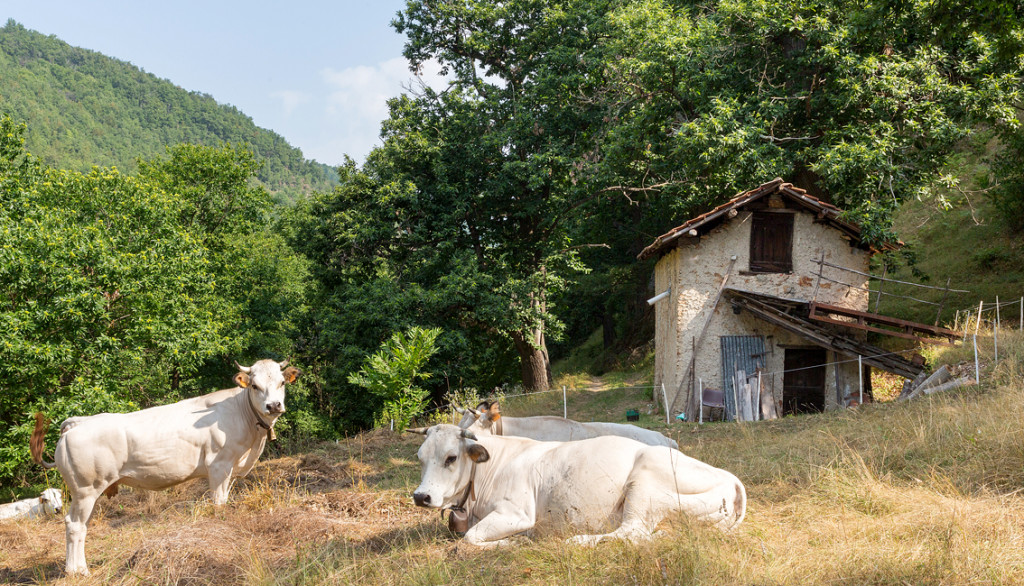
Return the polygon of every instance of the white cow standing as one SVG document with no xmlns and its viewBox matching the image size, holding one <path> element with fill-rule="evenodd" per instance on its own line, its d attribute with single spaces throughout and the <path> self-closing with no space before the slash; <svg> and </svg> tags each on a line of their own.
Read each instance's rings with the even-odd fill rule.
<svg viewBox="0 0 1024 586">
<path fill-rule="evenodd" d="M 84 549 L 87 526 L 97 499 L 102 493 L 113 494 L 119 484 L 143 489 L 160 490 L 194 478 L 208 477 L 213 502 L 220 505 L 227 501 L 232 478 L 247 475 L 262 453 L 268 438 L 273 438 L 273 425 L 285 409 L 285 385 L 294 381 L 300 373 L 286 361 L 260 360 L 250 367 L 237 366 L 240 371 L 234 377 L 237 387 L 131 413 L 105 413 L 92 416 L 69 418 L 62 426 L 53 464 L 42 460 L 45 437 L 45 421 L 39 413 L 31 442 L 33 459 L 47 469 L 57 466 L 71 495 L 70 509 L 66 517 L 66 573 L 89 574 Z"/>
<path fill-rule="evenodd" d="M 418 506 L 465 511 L 468 515 L 468 528 L 463 539 L 471 544 L 488 547 L 508 544 L 511 536 L 523 532 L 571 530 L 584 533 L 569 539 L 573 543 L 591 545 L 612 537 L 636 542 L 651 538 L 658 524 L 669 514 L 678 510 L 727 530 L 743 521 L 747 499 L 743 484 L 733 475 L 664 446 L 649 446 L 627 438 L 607 436 L 572 442 L 542 442 L 518 437 L 477 436 L 452 424 L 408 430 L 427 435 L 417 454 L 423 466 L 421 483 L 412 496 Z"/>
<path fill-rule="evenodd" d="M 62 510 L 62 491 L 54 488 L 48 488 L 43 491 L 39 497 L 29 498 L 9 503 L 0 504 L 0 519 L 6 519 L 27 518 L 32 519 L 59 514 Z"/>
<path fill-rule="evenodd" d="M 607 422 L 580 422 L 556 416 L 509 417 L 501 416 L 498 401 L 489 402 L 483 401 L 474 409 L 456 409 L 464 415 L 459 424 L 460 428 L 467 429 L 478 435 L 486 434 L 518 436 L 543 441 L 573 441 L 611 435 L 629 438 L 653 446 L 666 446 L 678 449 L 677 442 L 658 432 L 633 425 Z"/>
</svg>

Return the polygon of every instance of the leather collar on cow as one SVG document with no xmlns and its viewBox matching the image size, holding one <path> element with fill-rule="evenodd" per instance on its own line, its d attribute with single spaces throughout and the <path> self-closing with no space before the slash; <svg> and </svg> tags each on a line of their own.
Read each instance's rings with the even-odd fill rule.
<svg viewBox="0 0 1024 586">
<path fill-rule="evenodd" d="M 276 441 L 276 434 L 272 425 L 266 423 L 259 412 L 253 404 L 251 398 L 252 393 L 251 392 L 252 386 L 246 389 L 246 401 L 250 408 L 255 418 L 257 426 L 266 430 L 268 441 Z"/>
</svg>

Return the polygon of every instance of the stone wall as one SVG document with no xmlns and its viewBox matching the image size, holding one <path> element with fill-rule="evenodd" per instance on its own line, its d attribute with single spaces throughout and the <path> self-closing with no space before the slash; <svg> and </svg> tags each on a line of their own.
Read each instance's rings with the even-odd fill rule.
<svg viewBox="0 0 1024 586">
<path fill-rule="evenodd" d="M 664 384 L 674 414 L 684 409 L 689 392 L 689 381 L 685 380 L 693 353 L 693 344 L 711 315 L 711 305 L 728 270 L 732 256 L 736 258 L 726 287 L 797 300 L 811 301 L 815 294 L 819 260 L 823 252 L 826 262 L 867 273 L 871 253 L 849 244 L 840 231 L 816 221 L 813 213 L 794 212 L 793 272 L 788 274 L 748 274 L 751 213 L 741 211 L 737 216 L 700 238 L 680 238 L 678 246 L 659 259 L 655 269 L 656 294 L 672 287 L 671 295 L 656 303 L 656 330 L 655 385 Z M 717 305 L 696 355 L 694 372 L 707 386 L 722 388 L 720 337 L 732 335 L 763 335 L 766 343 L 766 372 L 782 373 L 786 347 L 813 346 L 796 335 L 758 319 L 746 312 L 735 314 L 724 299 Z M 823 276 L 855 285 L 851 287 L 822 280 L 816 294 L 817 301 L 864 311 L 868 309 L 867 277 L 825 266 Z M 829 361 L 855 360 L 847 363 L 828 367 L 826 374 L 826 408 L 835 408 L 852 381 L 854 393 L 858 385 L 856 357 L 838 356 L 829 351 Z M 782 398 L 782 374 L 773 374 L 764 382 L 765 388 L 772 388 L 779 405 Z"/>
</svg>

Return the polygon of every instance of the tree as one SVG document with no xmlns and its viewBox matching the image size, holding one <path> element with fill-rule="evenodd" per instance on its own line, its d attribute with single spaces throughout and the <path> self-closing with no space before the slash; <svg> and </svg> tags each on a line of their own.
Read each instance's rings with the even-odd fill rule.
<svg viewBox="0 0 1024 586">
<path fill-rule="evenodd" d="M 415 385 L 417 378 L 429 378 L 429 373 L 423 371 L 424 365 L 436 351 L 435 342 L 442 330 L 414 327 L 404 332 L 397 332 L 375 353 L 367 357 L 359 371 L 349 375 L 349 382 L 367 389 L 381 401 L 375 420 L 375 425 L 384 426 L 393 421 L 398 432 L 407 428 L 412 419 L 423 412 L 429 392 Z"/>
<path fill-rule="evenodd" d="M 199 237 L 179 224 L 183 200 L 113 169 L 96 169 L 88 174 L 45 168 L 23 150 L 23 127 L 2 116 L 0 123 L 0 325 L 5 332 L 0 347 L 0 374 L 5 386 L 0 398 L 0 478 L 9 478 L 29 461 L 26 449 L 31 413 L 40 409 L 57 421 L 66 416 L 132 409 L 153 404 L 168 389 L 168 373 L 175 369 L 184 376 L 195 374 L 206 360 L 225 351 L 231 335 L 221 320 L 221 304 L 207 251 Z"/>
</svg>

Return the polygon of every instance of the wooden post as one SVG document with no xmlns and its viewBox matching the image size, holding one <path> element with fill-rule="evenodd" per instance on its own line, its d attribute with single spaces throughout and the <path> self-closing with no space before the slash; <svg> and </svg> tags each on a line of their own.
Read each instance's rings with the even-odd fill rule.
<svg viewBox="0 0 1024 586">
<path fill-rule="evenodd" d="M 883 275 L 879 281 L 879 285 L 878 292 L 876 296 L 876 301 L 875 306 L 874 313 L 878 313 L 879 306 L 882 294 L 882 290 L 887 272 L 887 263 L 883 262 Z"/>
<path fill-rule="evenodd" d="M 940 302 L 934 325 L 938 327 L 944 305 L 948 296 L 949 291 L 949 287 L 951 278 L 947 278 L 946 288 L 945 288 L 943 296 Z"/>
<path fill-rule="evenodd" d="M 567 419 L 567 400 L 566 387 L 567 386 L 563 385 L 563 418 Z"/>
<path fill-rule="evenodd" d="M 815 287 L 812 298 L 812 302 L 816 302 L 816 296 L 823 274 L 824 255 L 826 254 L 822 250 L 821 258 L 819 262 L 819 269 L 818 278 L 816 282 Z"/>
<path fill-rule="evenodd" d="M 977 317 L 975 332 L 974 333 L 976 339 L 980 327 L 980 323 L 983 309 L 983 300 L 979 302 L 978 316 Z"/>
<path fill-rule="evenodd" d="M 965 319 L 963 327 L 964 328 L 963 333 L 962 342 L 965 342 L 971 316 L 971 311 L 967 309 Z M 1021 298 L 1024 299 L 1024 297 Z"/>
<path fill-rule="evenodd" d="M 761 417 L 757 417 L 757 414 L 760 414 L 761 410 L 763 389 L 762 384 L 762 370 L 759 368 L 757 371 L 757 385 L 758 389 L 757 396 L 757 402 L 755 410 L 755 419 L 768 418 L 763 414 L 761 414 Z"/>
</svg>

